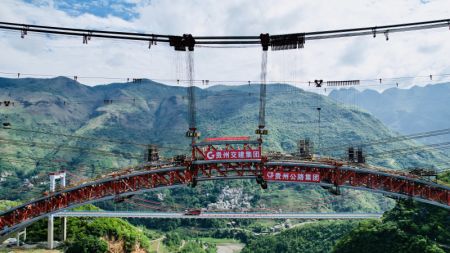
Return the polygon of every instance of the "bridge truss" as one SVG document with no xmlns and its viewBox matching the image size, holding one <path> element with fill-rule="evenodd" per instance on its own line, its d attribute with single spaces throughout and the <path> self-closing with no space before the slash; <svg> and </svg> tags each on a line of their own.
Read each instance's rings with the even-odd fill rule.
<svg viewBox="0 0 450 253">
<path fill-rule="evenodd" d="M 89 203 L 139 194 L 150 190 L 188 185 L 194 182 L 213 180 L 258 179 L 270 173 L 294 173 L 319 174 L 321 179 L 317 182 L 308 182 L 306 183 L 330 187 L 342 187 L 375 192 L 400 197 L 412 198 L 418 201 L 450 209 L 450 187 L 445 186 L 403 175 L 370 169 L 349 166 L 333 162 L 325 163 L 306 161 L 267 161 L 263 159 L 258 161 L 250 160 L 217 160 L 190 162 L 186 162 L 182 166 L 166 167 L 155 165 L 145 165 L 138 171 L 113 176 L 65 189 L 31 201 L 0 214 L 0 236 L 5 235 L 44 217 L 78 206 Z M 269 182 L 276 181 L 263 177 Z"/>
</svg>

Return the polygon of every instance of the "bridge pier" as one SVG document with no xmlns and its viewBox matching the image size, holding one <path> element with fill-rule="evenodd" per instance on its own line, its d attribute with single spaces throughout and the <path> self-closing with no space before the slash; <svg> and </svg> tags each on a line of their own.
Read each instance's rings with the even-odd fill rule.
<svg viewBox="0 0 450 253">
<path fill-rule="evenodd" d="M 16 246 L 18 246 L 19 248 L 20 244 L 20 238 L 23 234 L 23 242 L 27 241 L 26 240 L 26 228 L 24 228 L 24 230 L 20 232 L 17 233 L 17 239 L 16 237 L 17 241 Z"/>
<path fill-rule="evenodd" d="M 61 220 L 61 227 L 62 225 L 61 232 L 61 240 L 62 242 L 66 241 L 67 237 L 67 217 L 62 217 Z"/>
<path fill-rule="evenodd" d="M 54 247 L 54 215 L 49 215 L 48 220 L 48 227 L 47 244 L 47 248 L 49 249 L 53 249 Z M 63 242 L 66 241 L 67 237 L 67 217 L 61 217 L 61 232 L 60 236 L 61 236 L 60 240 Z"/>
<path fill-rule="evenodd" d="M 47 248 L 49 249 L 53 249 L 54 247 L 54 215 L 49 215 L 48 218 L 48 226 L 47 243 Z"/>
<path fill-rule="evenodd" d="M 55 192 L 57 180 L 59 180 L 62 188 L 66 188 L 66 172 L 62 171 L 58 172 L 50 173 L 49 177 L 50 181 L 50 193 Z M 54 247 L 54 215 L 52 214 L 48 216 L 48 225 L 47 244 L 47 248 L 49 249 L 53 249 Z M 61 236 L 62 241 L 65 241 L 67 234 L 67 220 L 65 216 L 62 221 L 62 232 Z"/>
</svg>

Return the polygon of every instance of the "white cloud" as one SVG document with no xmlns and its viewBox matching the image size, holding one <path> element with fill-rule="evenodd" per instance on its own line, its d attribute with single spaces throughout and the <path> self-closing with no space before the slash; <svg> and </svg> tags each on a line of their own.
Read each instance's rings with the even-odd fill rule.
<svg viewBox="0 0 450 253">
<path fill-rule="evenodd" d="M 134 11 L 140 15 L 136 18 L 128 21 L 112 16 L 100 17 L 89 14 L 72 16 L 55 8 L 51 1 L 44 5 L 35 5 L 13 0 L 0 1 L 0 17 L 4 21 L 43 24 L 47 25 L 150 32 L 165 34 L 176 34 L 191 33 L 195 35 L 257 35 L 262 32 L 274 34 L 390 24 L 446 18 L 450 18 L 450 4 L 447 0 L 429 2 L 425 4 L 418 0 L 389 0 L 367 1 L 356 0 L 334 1 L 321 0 L 301 1 L 264 0 L 256 1 L 246 0 L 212 1 L 160 0 L 148 1 L 126 0 L 137 4 Z M 303 49 L 296 51 L 269 52 L 269 80 L 306 80 L 323 79 L 327 80 L 400 76 L 410 76 L 449 73 L 448 56 L 450 52 L 450 30 L 437 29 L 432 31 L 392 34 L 387 42 L 382 36 L 338 39 L 323 41 L 308 41 Z M 180 63 L 175 52 L 164 45 L 157 45 L 148 50 L 146 43 L 128 42 L 94 39 L 87 45 L 82 45 L 81 38 L 53 37 L 31 35 L 22 40 L 18 32 L 0 32 L 0 44 L 2 51 L 0 62 L 0 71 L 13 72 L 87 76 L 143 77 L 162 79 L 180 79 L 175 66 Z M 260 49 L 214 49 L 196 48 L 196 78 L 214 80 L 258 80 L 260 65 Z M 85 83 L 92 84 L 109 82 L 109 80 L 80 80 Z M 428 80 L 415 80 L 416 84 L 426 84 Z M 400 81 L 400 85 L 410 84 L 414 81 Z"/>
</svg>

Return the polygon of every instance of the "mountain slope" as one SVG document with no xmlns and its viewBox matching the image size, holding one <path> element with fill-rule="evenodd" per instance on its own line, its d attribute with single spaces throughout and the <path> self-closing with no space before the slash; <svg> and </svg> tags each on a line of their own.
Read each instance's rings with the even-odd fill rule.
<svg viewBox="0 0 450 253">
<path fill-rule="evenodd" d="M 369 252 L 381 252 L 385 253 L 394 252 L 428 252 L 432 253 L 443 252 L 448 252 L 448 246 L 450 242 L 450 220 L 449 211 L 445 209 L 412 202 L 405 200 L 397 203 L 396 207 L 390 211 L 385 213 L 381 221 L 376 220 L 367 222 L 360 223 L 358 227 L 345 236 L 340 239 L 332 252 L 338 253 Z"/>
<path fill-rule="evenodd" d="M 328 97 L 340 102 L 347 102 L 352 101 L 357 103 L 357 105 L 366 110 L 379 119 L 385 124 L 394 130 L 404 134 L 428 131 L 450 127 L 450 110 L 448 106 L 450 97 L 450 83 L 444 83 L 440 84 L 430 85 L 423 87 L 413 87 L 410 89 L 405 89 L 391 88 L 381 93 L 371 90 L 357 91 L 353 89 L 347 89 L 333 90 Z"/>
<path fill-rule="evenodd" d="M 0 79 L 0 99 L 16 101 L 14 106 L 0 107 L 1 120 L 12 124 L 11 129 L 0 129 L 0 150 L 3 154 L 0 164 L 0 171 L 6 180 L 2 184 L 1 198 L 14 199 L 18 198 L 29 199 L 47 187 L 39 184 L 38 179 L 46 180 L 46 172 L 66 168 L 78 177 L 85 176 L 92 178 L 118 168 L 143 162 L 145 147 L 141 145 L 133 145 L 128 142 L 144 144 L 156 143 L 161 146 L 161 152 L 166 156 L 188 152 L 189 140 L 183 136 L 187 128 L 186 114 L 187 110 L 186 88 L 159 84 L 145 79 L 141 83 L 115 84 L 89 87 L 67 78 L 59 77 L 51 79 Z M 265 140 L 264 151 L 270 150 L 288 152 L 295 152 L 297 140 L 309 137 L 318 145 L 318 116 L 317 107 L 321 107 L 321 150 L 324 155 L 343 156 L 349 142 L 360 142 L 395 136 L 395 134 L 366 112 L 356 109 L 349 109 L 326 97 L 311 93 L 286 85 L 269 85 L 268 93 L 266 125 L 270 132 Z M 203 137 L 248 135 L 252 137 L 258 121 L 259 86 L 212 87 L 207 89 L 196 89 L 198 125 Z M 433 152 L 425 151 L 416 154 L 406 155 L 369 157 L 369 162 L 400 169 L 415 166 L 423 166 L 445 160 L 442 156 Z M 366 149 L 368 153 L 415 146 L 416 142 L 405 141 Z M 104 141 L 107 137 L 120 142 Z M 26 188 L 28 179 L 34 185 Z M 87 138 L 76 138 L 72 135 L 91 137 Z"/>
</svg>

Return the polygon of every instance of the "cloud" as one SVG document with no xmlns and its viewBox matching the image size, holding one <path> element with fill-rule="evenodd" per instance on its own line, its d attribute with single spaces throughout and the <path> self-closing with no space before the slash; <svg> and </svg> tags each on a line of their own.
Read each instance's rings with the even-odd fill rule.
<svg viewBox="0 0 450 253">
<path fill-rule="evenodd" d="M 268 0 L 254 1 L 248 0 L 210 1 L 160 0 L 146 1 L 130 0 L 109 2 L 110 13 L 85 12 L 89 4 L 70 5 L 67 0 L 63 9 L 52 0 L 26 2 L 10 0 L 0 1 L 0 15 L 3 21 L 30 23 L 48 25 L 175 34 L 191 33 L 195 35 L 257 35 L 262 32 L 274 34 L 380 25 L 450 18 L 450 3 L 446 1 L 430 1 L 424 4 L 420 1 L 403 0 L 393 1 L 386 0 L 368 1 L 353 0 L 337 1 L 316 0 L 310 1 Z M 383 36 L 336 39 L 324 41 L 308 41 L 304 49 L 269 53 L 269 80 L 312 80 L 317 79 L 332 80 L 398 76 L 411 76 L 447 73 L 450 50 L 450 32 L 446 29 L 431 30 L 390 35 L 390 40 L 386 42 Z M 84 46 L 80 38 L 35 35 L 31 34 L 22 40 L 18 32 L 0 32 L 0 45 L 2 49 L 2 58 L 0 62 L 0 72 L 41 73 L 63 75 L 110 77 L 145 77 L 164 80 L 183 79 L 185 56 L 162 44 L 152 47 L 149 51 L 147 43 L 104 40 L 95 38 Z M 212 80 L 258 80 L 260 68 L 260 47 L 243 49 L 222 49 L 196 48 L 196 78 Z M 427 80 L 407 80 L 399 82 L 401 86 L 430 83 Z M 78 79 L 82 82 L 92 85 L 111 81 L 107 79 Z M 116 14 L 121 12 L 136 13 L 130 18 Z"/>
</svg>

